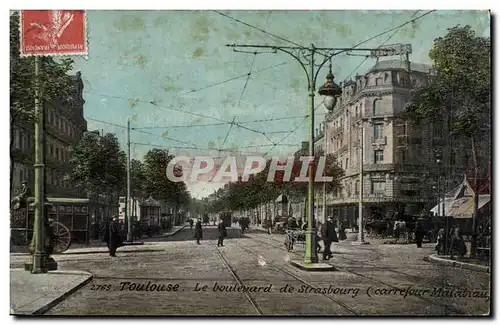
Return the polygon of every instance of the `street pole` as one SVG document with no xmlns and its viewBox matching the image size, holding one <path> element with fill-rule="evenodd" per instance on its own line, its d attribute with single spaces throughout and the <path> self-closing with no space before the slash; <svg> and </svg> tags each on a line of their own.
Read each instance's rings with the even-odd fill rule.
<svg viewBox="0 0 500 325">
<path fill-rule="evenodd" d="M 35 184 L 34 199 L 35 215 L 33 241 L 35 245 L 31 272 L 36 274 L 39 273 L 47 273 L 46 256 L 44 245 L 45 240 L 44 236 L 45 230 L 45 197 L 44 154 L 44 115 L 43 104 L 40 99 L 41 90 L 39 80 L 40 59 L 39 55 L 34 57 L 35 87 L 35 97 L 34 110 L 36 119 L 34 132 L 35 142 L 35 161 L 34 168 Z"/>
<path fill-rule="evenodd" d="M 306 243 L 304 260 L 304 264 L 318 263 L 318 257 L 316 251 L 315 221 L 314 214 L 314 114 L 314 102 L 315 82 L 314 78 L 309 78 L 309 99 L 308 112 L 310 120 L 309 131 L 309 156 L 312 161 L 309 161 L 308 170 L 309 175 L 308 186 L 308 194 L 307 217 L 308 227 L 306 233 Z M 314 76 L 314 56 L 315 52 L 311 50 L 310 69 L 311 76 Z"/>
<path fill-rule="evenodd" d="M 130 154 L 131 150 L 130 149 L 131 145 L 130 140 L 130 118 L 127 121 L 127 191 L 125 203 L 125 219 L 128 223 L 127 240 L 128 242 L 132 242 L 132 229 L 131 214 L 129 210 L 131 195 L 131 172 L 130 168 L 131 168 L 130 164 L 131 160 Z"/>
<path fill-rule="evenodd" d="M 309 155 L 310 159 L 308 167 L 309 176 L 306 215 L 308 226 L 306 232 L 306 238 L 304 264 L 310 264 L 317 263 L 318 259 L 316 248 L 315 223 L 314 212 L 314 113 L 315 109 L 314 104 L 314 94 L 316 81 L 321 68 L 336 55 L 347 52 L 356 51 L 371 51 L 375 50 L 391 52 L 391 49 L 369 48 L 317 48 L 312 43 L 309 47 L 299 46 L 292 47 L 286 46 L 262 45 L 246 45 L 230 44 L 225 46 L 231 47 L 237 52 L 236 48 L 253 48 L 270 49 L 275 53 L 279 51 L 286 53 L 291 56 L 300 63 L 306 75 L 308 82 L 308 90 L 309 94 L 308 107 L 308 112 L 310 120 L 309 129 Z M 315 54 L 321 54 L 324 58 L 320 64 L 316 65 L 314 61 Z M 333 85 L 333 75 L 330 73 L 327 77 L 327 81 Z"/>
<path fill-rule="evenodd" d="M 326 182 L 323 182 L 323 223 L 326 222 L 327 218 L 327 186 Z M 328 158 L 328 146 L 327 127 L 327 123 L 325 123 L 324 128 L 324 140 L 325 145 L 324 149 L 325 155 L 325 161 L 327 156 Z"/>
<path fill-rule="evenodd" d="M 359 243 L 364 243 L 363 219 L 363 183 L 364 179 L 363 174 L 364 152 L 364 122 L 365 121 L 361 120 L 361 125 L 360 148 L 360 156 L 359 179 L 360 185 L 359 191 L 358 216 L 358 225 L 359 229 L 358 240 Z"/>
</svg>

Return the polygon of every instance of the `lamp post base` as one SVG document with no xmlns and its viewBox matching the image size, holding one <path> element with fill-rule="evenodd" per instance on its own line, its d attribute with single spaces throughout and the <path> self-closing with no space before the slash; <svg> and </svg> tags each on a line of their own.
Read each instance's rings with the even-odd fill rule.
<svg viewBox="0 0 500 325">
<path fill-rule="evenodd" d="M 304 261 L 290 261 L 290 264 L 302 270 L 306 271 L 315 272 L 332 271 L 336 271 L 336 269 L 333 265 L 326 263 L 304 263 Z"/>
<path fill-rule="evenodd" d="M 42 273 L 46 273 L 49 271 L 54 271 L 58 269 L 58 265 L 56 261 L 51 257 L 47 258 L 47 259 L 44 264 L 42 260 L 43 259 L 45 258 L 44 254 L 36 254 L 35 252 L 35 254 L 29 257 L 28 261 L 26 261 L 24 265 L 25 271 L 29 271 L 32 273 L 37 274 Z M 34 259 L 38 259 L 37 263 L 34 263 Z M 33 268 L 35 264 L 38 264 L 37 265 L 37 268 Z M 39 266 L 40 266 L 43 265 L 43 267 L 38 267 Z"/>
</svg>

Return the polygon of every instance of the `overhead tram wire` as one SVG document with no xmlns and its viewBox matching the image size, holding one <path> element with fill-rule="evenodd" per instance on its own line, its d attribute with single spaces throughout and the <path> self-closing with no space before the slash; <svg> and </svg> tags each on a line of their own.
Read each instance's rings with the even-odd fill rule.
<svg viewBox="0 0 500 325">
<path fill-rule="evenodd" d="M 344 82 L 346 81 L 371 57 L 369 56 L 365 56 L 364 60 L 353 69 L 350 73 L 344 80 Z M 392 34 L 379 46 L 379 48 L 386 44 L 400 29 L 399 27 L 398 29 L 394 30 Z M 410 18 L 411 19 L 421 10 L 418 10 L 414 12 Z"/>
<path fill-rule="evenodd" d="M 175 125 L 155 126 L 147 126 L 134 128 L 137 129 L 149 129 L 182 128 L 204 127 L 209 126 L 218 126 L 227 125 L 231 123 L 229 122 L 219 123 L 196 124 L 179 125 Z M 308 115 L 299 115 L 297 116 L 289 116 L 279 117 L 264 119 L 260 119 L 245 121 L 239 121 L 238 124 L 258 123 L 276 121 L 288 120 L 293 119 L 298 119 L 308 117 Z"/>
<path fill-rule="evenodd" d="M 241 102 L 248 84 L 249 79 L 252 74 L 255 62 L 258 52 L 254 52 L 253 54 L 254 54 L 250 68 L 241 93 L 240 96 L 238 103 L 238 107 L 242 106 L 241 105 Z M 223 142 L 221 146 L 221 150 L 223 148 L 226 142 L 235 122 L 236 116 L 235 116 L 232 121 L 228 131 Z M 266 139 L 272 143 L 275 143 L 266 135 L 265 131 L 263 134 Z M 270 16 L 272 11 L 269 11 L 266 22 L 266 27 Z"/>
<path fill-rule="evenodd" d="M 310 115 L 306 115 L 303 120 L 302 122 L 301 122 L 291 131 L 284 137 L 281 140 L 274 144 L 273 148 L 264 154 L 264 156 L 267 156 L 275 147 L 280 146 L 282 142 L 286 140 L 289 136 L 296 132 L 307 120 L 309 116 Z M 313 113 L 315 113 L 318 108 L 324 103 L 322 102 L 319 104 L 314 108 Z"/>
<path fill-rule="evenodd" d="M 302 45 L 292 41 L 280 36 L 276 35 L 265 30 L 250 24 L 242 21 L 231 16 L 223 13 L 217 10 L 212 10 L 215 12 L 222 16 L 223 16 L 237 22 L 242 24 L 253 29 L 255 29 L 274 38 L 278 39 L 291 44 L 301 47 L 303 47 Z M 269 15 L 268 18 L 266 19 L 269 19 Z"/>
<path fill-rule="evenodd" d="M 226 124 L 231 123 L 225 120 L 201 114 L 183 110 L 177 109 L 170 107 L 163 106 L 158 104 L 154 101 L 147 101 L 137 100 L 137 102 L 145 103 L 162 108 L 195 116 L 200 117 L 217 120 Z M 351 48 L 357 47 L 378 37 L 386 34 L 392 31 L 396 30 L 425 16 L 435 11 L 436 10 L 431 10 L 400 25 L 388 30 L 378 34 L 364 41 L 358 43 Z M 233 78 L 214 84 L 198 89 L 188 91 L 187 93 L 191 93 L 224 83 L 239 78 L 247 76 L 248 74 Z M 289 63 L 291 61 L 286 61 L 279 64 L 255 71 L 253 74 L 260 72 L 282 65 Z M 99 93 L 95 93 L 101 96 L 130 100 L 130 98 L 126 98 L 121 96 L 117 96 Z M 245 127 L 244 127 L 238 122 L 237 126 L 248 130 L 254 132 L 261 134 L 265 134 L 265 132 L 260 131 Z M 221 13 L 222 15 L 232 19 L 233 18 L 229 16 Z M 254 26 L 248 26 L 257 29 L 259 29 Z M 339 54 L 348 50 L 342 50 Z M 94 93 L 94 92 L 87 91 L 87 93 Z M 267 34 L 271 34 L 265 31 L 263 32 Z M 302 124 L 306 121 L 304 121 L 300 124 Z M 272 35 L 275 37 L 277 35 Z M 288 42 L 292 42 L 287 40 L 286 40 Z M 292 133 L 296 131 L 295 129 Z"/>
</svg>

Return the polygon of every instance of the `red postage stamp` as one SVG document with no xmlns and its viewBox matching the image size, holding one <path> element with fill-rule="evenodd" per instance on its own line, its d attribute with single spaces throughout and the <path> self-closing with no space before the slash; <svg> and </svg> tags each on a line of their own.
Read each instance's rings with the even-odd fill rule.
<svg viewBox="0 0 500 325">
<path fill-rule="evenodd" d="M 21 15 L 20 33 L 21 39 L 21 56 L 42 55 L 86 55 L 88 51 L 86 29 L 86 18 L 84 10 L 22 10 Z"/>
</svg>

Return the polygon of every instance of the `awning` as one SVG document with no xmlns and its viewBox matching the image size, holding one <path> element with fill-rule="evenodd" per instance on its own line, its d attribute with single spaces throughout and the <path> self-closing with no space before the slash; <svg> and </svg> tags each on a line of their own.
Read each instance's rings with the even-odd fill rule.
<svg viewBox="0 0 500 325">
<path fill-rule="evenodd" d="M 472 218 L 474 211 L 474 198 L 471 196 L 464 197 L 455 199 L 446 199 L 444 204 L 445 208 L 445 215 L 463 219 Z M 479 201 L 478 208 L 480 209 L 490 202 L 490 194 L 486 195 L 479 195 Z M 440 204 L 436 205 L 431 211 L 441 216 L 442 202 Z"/>
<path fill-rule="evenodd" d="M 453 205 L 453 202 L 456 201 L 452 198 L 445 198 L 444 205 L 445 212 L 445 216 L 450 216 L 450 211 Z M 440 216 L 442 215 L 443 207 L 443 201 L 441 200 L 438 205 L 431 209 L 431 213 L 432 212 L 436 215 Z"/>
</svg>

